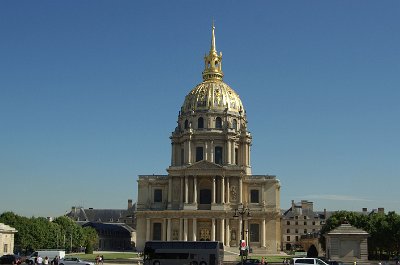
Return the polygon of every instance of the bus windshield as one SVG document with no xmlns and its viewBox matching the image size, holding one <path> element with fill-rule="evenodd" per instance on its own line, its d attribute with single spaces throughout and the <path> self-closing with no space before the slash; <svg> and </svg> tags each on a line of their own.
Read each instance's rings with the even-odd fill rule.
<svg viewBox="0 0 400 265">
<path fill-rule="evenodd" d="M 170 241 L 166 242 L 162 241 L 149 241 L 145 243 L 144 254 L 144 265 L 151 265 L 185 264 L 190 265 L 222 265 L 223 263 L 224 253 L 223 244 L 215 241 Z"/>
</svg>

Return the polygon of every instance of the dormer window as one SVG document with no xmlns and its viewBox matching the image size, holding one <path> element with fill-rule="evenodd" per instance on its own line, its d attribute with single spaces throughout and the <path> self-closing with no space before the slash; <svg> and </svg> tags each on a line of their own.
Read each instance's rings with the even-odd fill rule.
<svg viewBox="0 0 400 265">
<path fill-rule="evenodd" d="M 235 119 L 233 119 L 232 124 L 232 128 L 235 130 L 237 130 L 237 120 Z"/>
<path fill-rule="evenodd" d="M 217 117 L 215 123 L 215 128 L 221 129 L 222 127 L 222 119 L 219 117 Z"/>
</svg>

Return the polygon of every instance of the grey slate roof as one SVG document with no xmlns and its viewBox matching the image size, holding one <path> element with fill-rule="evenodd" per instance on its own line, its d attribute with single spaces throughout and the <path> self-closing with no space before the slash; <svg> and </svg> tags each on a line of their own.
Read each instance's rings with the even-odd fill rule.
<svg viewBox="0 0 400 265">
<path fill-rule="evenodd" d="M 346 235 L 368 235 L 369 233 L 363 230 L 350 225 L 350 224 L 345 223 L 330 231 L 327 235 L 335 235 L 339 234 Z"/>
</svg>

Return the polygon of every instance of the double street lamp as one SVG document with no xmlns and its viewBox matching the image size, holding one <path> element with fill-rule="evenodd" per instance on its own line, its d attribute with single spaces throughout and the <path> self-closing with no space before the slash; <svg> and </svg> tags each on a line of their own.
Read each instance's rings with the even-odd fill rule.
<svg viewBox="0 0 400 265">
<path fill-rule="evenodd" d="M 245 237 L 244 233 L 245 233 L 244 221 L 244 217 L 246 216 L 249 217 L 251 216 L 249 208 L 243 206 L 243 204 L 242 204 L 236 209 L 233 217 L 240 217 L 241 219 L 241 243 L 244 241 Z M 242 246 L 240 246 L 240 251 L 241 261 L 242 265 L 244 264 L 243 258 L 245 250 L 242 250 Z"/>
</svg>

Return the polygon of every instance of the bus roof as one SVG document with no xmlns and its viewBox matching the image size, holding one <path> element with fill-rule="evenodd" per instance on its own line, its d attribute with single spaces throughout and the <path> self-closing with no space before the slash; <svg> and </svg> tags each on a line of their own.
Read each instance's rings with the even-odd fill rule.
<svg viewBox="0 0 400 265">
<path fill-rule="evenodd" d="M 181 249 L 192 249 L 196 248 L 209 249 L 217 249 L 220 242 L 216 241 L 147 241 L 145 244 L 145 248 L 166 249 L 166 248 Z"/>
</svg>

